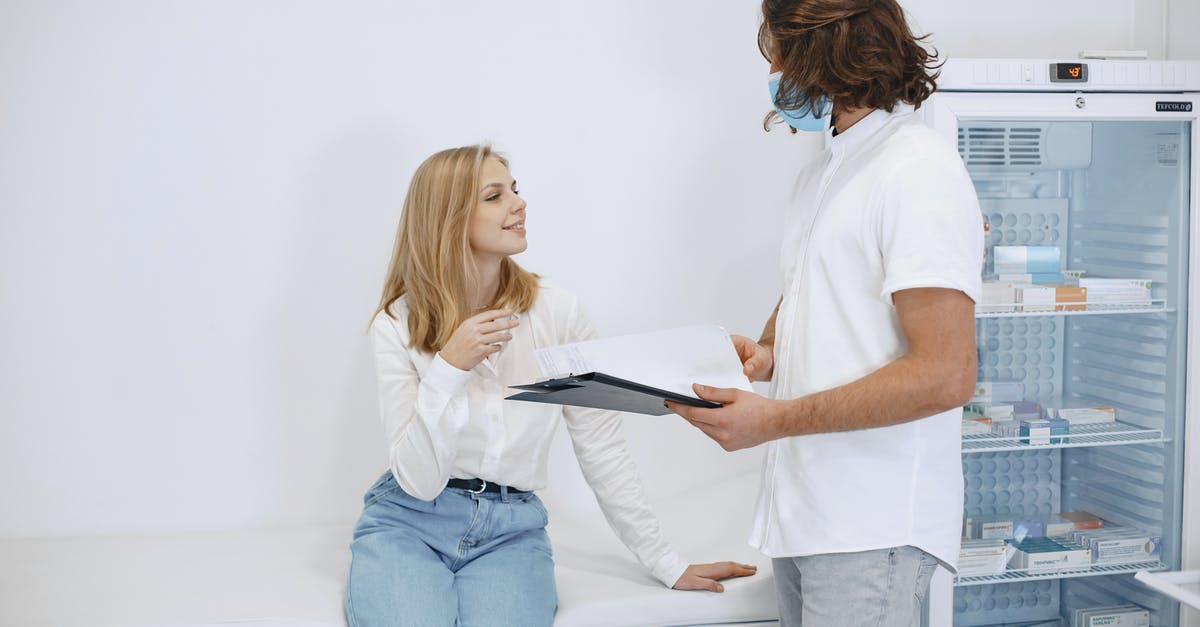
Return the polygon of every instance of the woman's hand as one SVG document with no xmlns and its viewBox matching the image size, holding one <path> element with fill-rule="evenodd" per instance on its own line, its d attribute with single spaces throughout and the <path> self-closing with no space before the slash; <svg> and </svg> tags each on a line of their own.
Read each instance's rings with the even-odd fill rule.
<svg viewBox="0 0 1200 627">
<path fill-rule="evenodd" d="M 751 381 L 770 381 L 773 372 L 774 358 L 772 349 L 747 337 L 733 334 L 731 338 L 741 361 L 743 365 L 744 373 Z"/>
<path fill-rule="evenodd" d="M 448 342 L 439 353 L 446 362 L 460 370 L 469 371 L 490 355 L 499 351 L 504 343 L 512 339 L 512 335 L 509 330 L 519 325 L 518 321 L 510 318 L 514 312 L 508 310 L 490 310 L 466 319 L 455 331 Z"/>
<path fill-rule="evenodd" d="M 753 565 L 728 562 L 689 565 L 685 571 L 675 583 L 673 588 L 679 590 L 707 590 L 715 592 L 723 592 L 724 588 L 719 580 L 735 577 L 753 576 L 757 571 L 757 567 Z"/>
</svg>

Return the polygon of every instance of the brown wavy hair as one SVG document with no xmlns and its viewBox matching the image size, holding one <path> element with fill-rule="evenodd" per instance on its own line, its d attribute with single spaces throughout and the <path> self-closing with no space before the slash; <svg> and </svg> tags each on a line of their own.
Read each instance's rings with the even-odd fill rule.
<svg viewBox="0 0 1200 627">
<path fill-rule="evenodd" d="M 471 288 L 478 280 L 471 255 L 468 230 L 470 218 L 477 204 L 483 165 L 487 159 L 496 159 L 507 168 L 508 161 L 485 144 L 440 151 L 426 159 L 414 174 L 405 199 L 389 267 L 376 313 L 385 312 L 391 317 L 390 306 L 402 296 L 406 296 L 411 346 L 430 353 L 440 350 L 462 322 L 474 314 L 467 299 Z M 537 296 L 538 277 L 522 268 L 509 257 L 501 262 L 499 291 L 489 308 L 508 308 L 523 314 L 531 308 Z"/>
<path fill-rule="evenodd" d="M 835 107 L 882 109 L 891 112 L 900 101 L 918 108 L 935 90 L 939 67 L 936 48 L 929 52 L 922 44 L 930 35 L 915 36 L 909 28 L 902 9 L 895 0 L 764 0 L 758 39 L 759 48 L 764 57 L 778 66 L 782 73 L 776 107 L 787 110 L 811 110 L 822 116 L 821 97 L 828 97 Z M 764 120 L 764 129 L 779 116 L 773 110 Z"/>
</svg>

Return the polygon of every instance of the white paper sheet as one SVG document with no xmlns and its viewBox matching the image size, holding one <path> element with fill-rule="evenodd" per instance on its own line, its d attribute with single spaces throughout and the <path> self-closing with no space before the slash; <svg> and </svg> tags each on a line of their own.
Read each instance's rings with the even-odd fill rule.
<svg viewBox="0 0 1200 627">
<path fill-rule="evenodd" d="M 620 336 L 558 346 L 537 350 L 536 355 L 543 376 L 554 377 L 599 372 L 638 383 L 694 397 L 692 383 L 724 388 L 736 388 L 753 391 L 727 332 L 718 325 L 694 325 L 654 332 Z"/>
</svg>

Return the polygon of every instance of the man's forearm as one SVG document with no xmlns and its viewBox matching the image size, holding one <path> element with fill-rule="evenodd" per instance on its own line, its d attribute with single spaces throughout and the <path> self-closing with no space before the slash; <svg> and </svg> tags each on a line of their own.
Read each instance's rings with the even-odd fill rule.
<svg viewBox="0 0 1200 627">
<path fill-rule="evenodd" d="M 776 321 L 779 309 L 778 304 L 766 323 L 758 341 L 758 343 L 773 350 L 775 340 L 776 326 Z"/>
<path fill-rule="evenodd" d="M 865 429 L 894 425 L 930 416 L 965 404 L 970 398 L 962 392 L 972 388 L 975 374 L 974 358 L 954 366 L 941 366 L 907 355 L 866 376 L 848 384 L 795 399 L 781 402 L 779 422 L 786 436 Z"/>
<path fill-rule="evenodd" d="M 962 291 L 943 288 L 915 288 L 896 292 L 893 299 L 908 348 L 903 356 L 862 378 L 842 386 L 793 400 L 781 401 L 776 407 L 779 415 L 771 417 L 782 436 L 855 430 L 888 426 L 926 417 L 960 406 L 969 401 L 974 387 L 976 368 L 974 301 Z"/>
<path fill-rule="evenodd" d="M 782 296 L 765 324 L 758 343 L 768 349 L 774 352 L 774 347 L 776 331 L 776 321 L 782 301 Z"/>
</svg>

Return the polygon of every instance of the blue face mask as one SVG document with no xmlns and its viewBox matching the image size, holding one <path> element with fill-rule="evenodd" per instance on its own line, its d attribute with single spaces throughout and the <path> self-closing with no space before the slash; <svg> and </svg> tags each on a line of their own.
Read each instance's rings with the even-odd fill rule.
<svg viewBox="0 0 1200 627">
<path fill-rule="evenodd" d="M 802 110 L 784 110 L 775 105 L 775 110 L 787 123 L 798 131 L 823 132 L 826 128 L 826 115 L 816 116 L 809 107 Z M 782 73 L 776 72 L 769 75 L 769 89 L 773 107 L 779 94 L 779 86 Z M 827 112 L 829 108 L 827 98 L 823 97 L 816 104 L 821 110 Z"/>
</svg>

